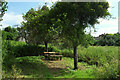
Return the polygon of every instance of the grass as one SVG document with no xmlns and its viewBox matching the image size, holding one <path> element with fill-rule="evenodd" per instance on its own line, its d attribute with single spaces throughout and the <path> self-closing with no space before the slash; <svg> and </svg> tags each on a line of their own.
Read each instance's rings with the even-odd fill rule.
<svg viewBox="0 0 120 80">
<path fill-rule="evenodd" d="M 20 57 L 16 58 L 14 66 L 9 70 L 11 71 L 3 70 L 4 74 L 3 76 L 6 78 L 8 77 L 27 78 L 97 78 L 108 78 L 106 77 L 115 78 L 117 74 L 118 76 L 118 47 L 112 46 L 91 46 L 87 48 L 84 48 L 80 46 L 78 46 L 78 52 L 77 50 L 78 56 L 78 70 L 73 70 L 74 66 L 73 54 L 72 50 L 65 50 L 61 51 L 64 56 L 62 60 L 55 61 L 45 60 L 43 56 L 32 56 Z M 11 75 L 16 74 L 13 76 Z"/>
<path fill-rule="evenodd" d="M 78 57 L 78 61 L 80 62 L 84 62 L 90 65 L 95 65 L 98 67 L 94 67 L 94 71 L 93 72 L 95 77 L 98 78 L 108 78 L 106 77 L 111 78 L 113 78 L 120 77 L 120 75 L 118 75 L 118 74 L 120 70 L 118 68 L 119 64 L 118 66 L 118 59 L 119 61 L 118 54 L 119 50 L 118 48 L 120 47 L 116 46 L 91 46 L 87 48 L 86 48 L 79 46 L 78 45 L 77 51 Z M 75 57 L 73 55 L 73 50 L 72 50 L 65 49 L 61 51 L 62 54 L 67 57 L 73 57 L 71 58 Z"/>
<path fill-rule="evenodd" d="M 79 62 L 83 61 L 88 63 L 89 64 L 93 65 L 94 64 L 100 66 L 106 63 L 107 61 L 108 63 L 111 62 L 112 60 L 116 61 L 114 60 L 118 60 L 118 47 L 112 46 L 91 46 L 87 48 L 86 48 L 79 46 L 78 47 L 77 52 L 78 56 L 78 60 Z M 69 57 L 74 57 L 73 54 L 73 50 L 69 50 L 65 49 L 66 50 L 62 50 L 61 52 L 64 56 Z"/>
<path fill-rule="evenodd" d="M 76 70 L 73 70 L 74 66 L 73 65 L 73 60 L 72 58 L 68 58 L 64 57 L 63 58 L 60 62 L 60 60 L 56 61 L 52 61 L 46 60 L 43 58 L 39 56 L 30 56 L 32 57 L 28 56 L 30 57 L 20 57 L 16 59 L 16 69 L 20 69 L 21 71 L 19 75 L 17 75 L 17 78 L 24 78 L 22 77 L 27 78 L 94 78 L 94 75 L 92 74 L 93 70 L 93 66 L 89 66 L 89 65 L 83 62 L 84 63 L 78 63 L 78 68 L 80 69 Z M 4 76 L 8 77 L 7 76 L 12 74 L 9 73 L 13 71 L 10 71 L 10 72 L 4 75 Z"/>
<path fill-rule="evenodd" d="M 94 78 L 96 77 L 92 74 L 93 70 L 94 69 L 87 69 L 85 70 L 79 70 L 73 71 L 75 70 L 70 70 L 69 69 L 70 73 L 63 76 L 56 77 L 59 78 Z"/>
<path fill-rule="evenodd" d="M 119 68 L 118 70 L 118 59 L 119 61 L 118 54 L 118 48 L 120 47 L 115 46 L 117 47 L 113 46 L 91 46 L 87 48 L 82 48 L 80 51 L 80 47 L 78 47 L 78 51 L 79 61 L 84 61 L 91 65 L 96 64 L 94 65 L 98 65 L 97 66 L 94 71 L 95 75 L 97 78 L 102 78 L 100 77 L 104 78 L 108 78 L 106 77 L 111 78 L 117 78 Z"/>
</svg>

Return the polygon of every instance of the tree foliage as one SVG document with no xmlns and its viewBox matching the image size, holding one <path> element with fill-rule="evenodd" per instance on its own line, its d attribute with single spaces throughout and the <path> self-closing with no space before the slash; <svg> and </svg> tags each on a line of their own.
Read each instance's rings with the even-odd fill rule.
<svg viewBox="0 0 120 80">
<path fill-rule="evenodd" d="M 57 3 L 56 3 L 53 7 L 50 12 L 51 16 L 56 20 L 60 20 L 59 21 L 61 28 L 60 36 L 61 36 L 66 39 L 70 41 L 68 42 L 71 42 L 74 49 L 74 66 L 76 70 L 77 68 L 77 47 L 79 44 L 86 43 L 86 41 L 85 43 L 87 37 L 85 33 L 85 28 L 90 27 L 94 27 L 95 24 L 99 23 L 98 20 L 100 18 L 107 18 L 105 17 L 111 14 L 108 11 L 109 6 L 108 2 L 81 2 L 75 3 L 77 2 L 59 2 Z"/>
<path fill-rule="evenodd" d="M 80 37 L 82 37 L 84 33 L 84 29 L 87 27 L 92 27 L 95 25 L 93 24 L 99 23 L 97 19 L 100 18 L 105 18 L 105 16 L 110 15 L 108 11 L 107 10 L 109 6 L 108 3 L 104 2 L 88 3 L 90 2 L 86 3 L 88 2 L 83 3 L 85 2 L 80 3 L 82 2 L 77 3 L 73 2 L 72 3 L 70 2 L 65 3 L 67 2 L 59 2 L 55 4 L 54 8 L 51 9 L 51 14 L 52 12 L 51 17 L 53 13 L 54 14 L 53 16 L 56 20 L 58 19 L 62 22 L 60 22 L 63 27 L 62 27 L 62 31 L 61 35 L 68 39 L 68 40 L 72 41 L 73 45 L 75 46 L 79 45 L 79 42 L 80 44 L 82 40 L 83 42 L 83 38 Z"/>
<path fill-rule="evenodd" d="M 11 26 L 6 27 L 3 31 L 2 29 L 2 39 L 5 40 L 16 40 L 16 39 L 18 35 L 17 29 L 15 28 L 11 28 Z"/>
<path fill-rule="evenodd" d="M 95 40 L 97 41 L 93 44 L 95 45 L 106 46 L 120 46 L 120 33 L 117 33 L 113 34 L 104 34 L 103 36 L 99 37 L 99 40 Z"/>
<path fill-rule="evenodd" d="M 55 38 L 59 36 L 62 39 L 64 39 L 71 43 L 72 46 L 74 50 L 74 66 L 76 70 L 77 68 L 77 46 L 80 44 L 85 44 L 89 42 L 90 36 L 85 34 L 85 28 L 90 27 L 94 27 L 95 24 L 99 23 L 98 20 L 100 18 L 105 18 L 108 16 L 110 16 L 110 14 L 108 11 L 109 6 L 108 2 L 77 2 L 79 3 L 73 2 L 57 2 L 50 9 L 46 6 L 44 6 L 36 11 L 35 10 L 31 8 L 23 17 L 26 21 L 27 22 L 23 22 L 24 32 L 28 33 L 26 34 L 28 38 L 28 42 L 30 43 L 39 44 L 44 42 L 47 49 L 47 43 Z"/>
<path fill-rule="evenodd" d="M 40 8 L 37 10 L 36 11 L 32 8 L 24 15 L 23 16 L 24 20 L 26 20 L 26 22 L 23 22 L 23 27 L 20 27 L 24 29 L 20 30 L 27 34 L 24 35 L 26 35 L 28 42 L 28 43 L 39 44 L 44 43 L 46 47 L 46 51 L 47 49 L 47 44 L 56 38 L 57 34 L 56 30 L 54 30 L 56 29 L 51 26 L 53 26 L 52 22 L 52 18 L 51 20 L 49 13 L 49 8 L 45 5 L 41 8 Z"/>
<path fill-rule="evenodd" d="M 0 8 L 1 7 L 0 11 L 1 11 L 0 17 L 0 21 L 2 21 L 2 18 L 5 13 L 6 10 L 7 12 L 8 5 L 7 7 L 8 2 L 4 1 L 0 1 L 0 6 L 1 4 Z"/>
</svg>

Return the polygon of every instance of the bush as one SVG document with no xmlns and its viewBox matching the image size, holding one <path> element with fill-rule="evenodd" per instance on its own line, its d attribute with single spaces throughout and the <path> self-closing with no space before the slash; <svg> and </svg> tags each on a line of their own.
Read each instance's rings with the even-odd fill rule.
<svg viewBox="0 0 120 80">
<path fill-rule="evenodd" d="M 15 64 L 16 58 L 17 57 L 32 56 L 44 55 L 43 54 L 44 50 L 45 52 L 45 47 L 42 45 L 36 46 L 38 45 L 27 44 L 24 42 L 19 42 L 8 40 L 4 40 L 2 43 L 2 56 L 3 70 L 4 70 L 8 71 L 12 69 L 12 65 Z M 50 46 L 49 48 L 48 46 L 48 50 L 51 51 L 59 52 L 60 50 L 55 47 Z"/>
<path fill-rule="evenodd" d="M 49 52 L 60 52 L 60 50 L 54 46 L 49 46 L 48 49 Z"/>
<path fill-rule="evenodd" d="M 2 78 L 12 78 L 14 80 L 17 78 L 19 78 L 20 73 L 21 75 L 22 70 L 18 68 L 17 68 L 15 64 L 13 64 L 11 70 L 12 71 L 8 71 L 4 70 L 2 71 L 3 73 Z M 7 74 L 6 75 L 6 73 L 7 73 Z"/>
<path fill-rule="evenodd" d="M 6 27 L 3 31 L 2 29 L 2 39 L 5 40 L 15 40 L 17 38 L 18 34 L 17 29 L 15 28 L 11 28 L 11 26 Z"/>
<path fill-rule="evenodd" d="M 119 77 L 118 74 L 119 70 L 118 72 L 118 62 L 117 61 L 112 63 L 111 64 L 107 63 L 102 66 L 95 68 L 94 67 L 94 72 L 93 72 L 97 79 L 98 78 L 118 78 Z"/>
<path fill-rule="evenodd" d="M 2 59 L 3 69 L 11 69 L 12 64 L 16 63 L 15 62 L 15 59 L 14 52 L 11 51 L 12 47 L 10 43 L 10 41 L 3 41 L 2 44 Z"/>
<path fill-rule="evenodd" d="M 7 54 L 11 54 L 15 56 L 16 57 L 30 56 L 34 56 L 43 55 L 43 53 L 45 50 L 45 46 L 41 45 L 38 45 L 28 44 L 24 42 L 11 41 L 9 40 L 10 41 L 5 40 L 3 46 L 5 46 L 9 44 L 9 46 L 7 46 L 9 49 L 6 49 L 6 47 L 4 48 L 7 50 L 3 50 L 3 54 L 4 52 L 7 56 Z M 51 46 L 49 46 L 48 49 L 49 52 L 53 51 L 56 52 L 60 52 L 60 50 L 55 47 Z"/>
<path fill-rule="evenodd" d="M 74 57 L 73 52 L 72 50 L 65 49 L 61 51 L 61 54 L 65 57 L 69 57 L 73 58 Z"/>
</svg>

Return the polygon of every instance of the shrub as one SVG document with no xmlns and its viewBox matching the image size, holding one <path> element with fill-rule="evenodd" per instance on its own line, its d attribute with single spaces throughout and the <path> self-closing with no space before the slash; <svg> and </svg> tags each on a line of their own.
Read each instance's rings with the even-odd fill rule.
<svg viewBox="0 0 120 80">
<path fill-rule="evenodd" d="M 49 52 L 60 52 L 60 50 L 54 46 L 49 46 L 48 49 Z"/>
<path fill-rule="evenodd" d="M 7 40 L 3 41 L 6 42 L 2 45 L 4 46 L 8 45 L 10 46 L 7 46 L 9 49 L 6 49 L 6 47 L 5 48 L 6 50 L 3 50 L 3 53 L 7 54 L 5 55 L 11 54 L 11 56 L 14 55 L 16 57 L 30 56 L 34 56 L 43 55 L 43 53 L 45 50 L 45 46 L 41 45 L 38 45 L 28 44 L 24 42 L 20 42 L 14 41 Z M 48 49 L 49 53 L 51 51 L 57 52 L 60 52 L 60 50 L 55 47 L 51 46 L 49 46 Z"/>
<path fill-rule="evenodd" d="M 74 57 L 73 52 L 72 50 L 65 49 L 61 51 L 61 54 L 65 57 L 69 57 L 73 58 Z"/>
<path fill-rule="evenodd" d="M 118 71 L 119 73 L 118 68 L 118 62 L 116 61 L 112 62 L 111 64 L 107 63 L 102 66 L 96 68 L 95 67 L 93 72 L 97 79 L 98 78 L 118 78 Z"/>
<path fill-rule="evenodd" d="M 17 68 L 15 64 L 13 64 L 11 70 L 12 71 L 8 71 L 10 72 L 4 70 L 2 71 L 3 73 L 2 77 L 3 79 L 8 78 L 12 78 L 13 80 L 17 80 L 15 79 L 20 77 L 18 76 L 21 74 L 22 70 L 18 68 Z M 6 75 L 6 73 L 7 73 L 7 74 Z"/>
<path fill-rule="evenodd" d="M 3 31 L 2 29 L 2 39 L 5 40 L 15 40 L 17 38 L 18 34 L 17 29 L 15 28 L 11 28 L 11 26 L 6 27 Z"/>
<path fill-rule="evenodd" d="M 10 69 L 13 63 L 14 64 L 15 63 L 15 59 L 14 52 L 11 51 L 12 47 L 10 43 L 10 41 L 3 41 L 2 44 L 2 59 L 3 69 Z"/>
</svg>

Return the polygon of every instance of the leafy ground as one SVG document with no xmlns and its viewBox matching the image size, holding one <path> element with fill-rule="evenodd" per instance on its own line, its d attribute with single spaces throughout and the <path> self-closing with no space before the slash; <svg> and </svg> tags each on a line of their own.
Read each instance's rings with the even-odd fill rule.
<svg viewBox="0 0 120 80">
<path fill-rule="evenodd" d="M 33 56 L 29 57 L 21 57 L 17 58 L 17 60 L 15 66 L 14 68 L 13 66 L 13 70 L 8 73 L 3 76 L 11 77 L 13 76 L 9 74 L 15 73 L 14 74 L 16 75 L 13 77 L 20 78 L 94 78 L 94 77 L 93 73 L 92 73 L 94 69 L 92 68 L 95 66 L 91 66 L 85 63 L 79 62 L 78 64 L 78 68 L 80 69 L 76 70 L 73 70 L 73 66 L 74 68 L 73 63 L 74 63 L 72 58 L 68 58 L 64 57 L 63 58 L 60 62 L 60 60 L 56 61 L 58 60 L 55 61 L 54 59 L 54 61 L 46 60 L 43 58 L 39 56 Z M 13 73 L 9 73 L 11 72 Z"/>
</svg>

